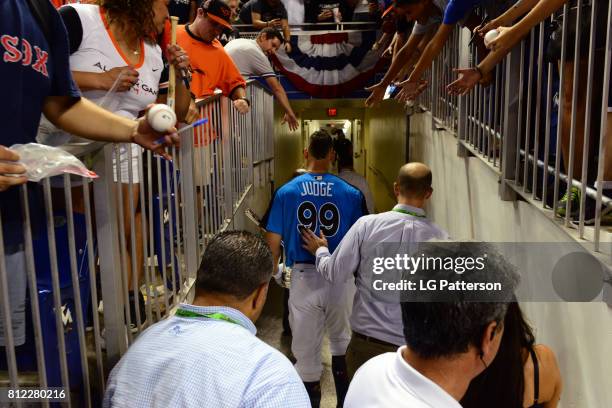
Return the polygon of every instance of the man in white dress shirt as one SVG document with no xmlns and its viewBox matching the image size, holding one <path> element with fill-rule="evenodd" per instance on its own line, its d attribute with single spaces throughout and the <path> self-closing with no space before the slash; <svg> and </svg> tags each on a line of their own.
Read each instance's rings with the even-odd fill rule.
<svg viewBox="0 0 612 408">
<path fill-rule="evenodd" d="M 473 258 L 476 253 L 487 254 L 486 267 L 480 272 L 461 274 L 457 279 L 473 284 L 484 281 L 501 283 L 501 292 L 489 292 L 485 295 L 454 291 L 432 301 L 403 302 L 401 306 L 405 344 L 395 352 L 382 354 L 368 361 L 357 371 L 349 388 L 345 401 L 345 408 L 363 407 L 460 408 L 460 401 L 472 380 L 490 365 L 498 351 L 503 333 L 503 323 L 507 308 L 518 280 L 513 268 L 503 257 L 491 249 L 489 245 L 481 243 L 444 243 L 428 244 L 423 252 L 424 258 L 461 259 Z M 454 275 L 455 271 L 446 272 L 441 265 L 439 270 L 427 270 L 427 274 Z M 468 297 L 476 301 L 465 301 Z"/>
<path fill-rule="evenodd" d="M 398 203 L 391 211 L 361 217 L 350 229 L 331 255 L 325 238 L 315 236 L 311 231 L 305 230 L 302 235 L 305 247 L 316 256 L 317 271 L 329 282 L 345 282 L 353 278 L 357 287 L 350 321 L 352 332 L 351 340 L 346 352 L 348 373 L 351 377 L 361 365 L 374 356 L 395 350 L 405 342 L 402 333 L 401 310 L 399 300 L 385 301 L 369 297 L 370 281 L 372 270 L 368 264 L 368 252 L 374 245 L 399 243 L 410 246 L 433 239 L 447 239 L 449 234 L 426 218 L 424 207 L 432 195 L 432 172 L 424 163 L 413 162 L 404 165 L 400 168 L 394 188 Z"/>
</svg>

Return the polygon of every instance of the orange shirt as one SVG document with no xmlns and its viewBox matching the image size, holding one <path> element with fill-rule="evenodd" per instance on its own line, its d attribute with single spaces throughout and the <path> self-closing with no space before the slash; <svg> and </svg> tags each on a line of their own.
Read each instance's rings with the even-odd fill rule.
<svg viewBox="0 0 612 408">
<path fill-rule="evenodd" d="M 209 43 L 203 41 L 187 30 L 185 25 L 177 27 L 177 42 L 185 51 L 189 56 L 193 73 L 191 85 L 191 91 L 197 98 L 201 98 L 213 95 L 216 88 L 221 89 L 224 95 L 229 96 L 234 89 L 239 86 L 245 86 L 246 84 L 239 71 L 232 60 L 226 52 L 220 42 L 216 39 Z"/>
</svg>

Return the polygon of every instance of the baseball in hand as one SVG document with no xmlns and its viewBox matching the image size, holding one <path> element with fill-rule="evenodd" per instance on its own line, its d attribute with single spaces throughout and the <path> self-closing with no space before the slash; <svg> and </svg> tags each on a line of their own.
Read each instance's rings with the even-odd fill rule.
<svg viewBox="0 0 612 408">
<path fill-rule="evenodd" d="M 147 113 L 147 120 L 151 127 L 158 132 L 166 132 L 176 124 L 177 118 L 175 113 L 168 105 L 164 104 L 156 104 L 152 107 L 151 107 Z"/>
<path fill-rule="evenodd" d="M 487 32 L 484 38 L 484 45 L 488 47 L 490 43 L 498 37 L 499 33 L 500 32 L 496 29 L 494 29 Z"/>
</svg>

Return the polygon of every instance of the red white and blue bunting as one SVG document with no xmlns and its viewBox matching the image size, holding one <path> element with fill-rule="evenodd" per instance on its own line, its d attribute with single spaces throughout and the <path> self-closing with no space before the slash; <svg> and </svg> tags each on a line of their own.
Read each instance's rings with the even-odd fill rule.
<svg viewBox="0 0 612 408">
<path fill-rule="evenodd" d="M 312 96 L 324 98 L 335 98 L 345 96 L 358 89 L 362 88 L 373 75 L 384 66 L 385 62 L 380 57 L 380 51 L 373 51 L 372 46 L 376 39 L 376 31 L 354 31 L 352 32 L 337 32 L 313 35 L 297 35 L 291 37 L 292 50 L 291 54 L 286 54 L 283 47 L 272 56 L 272 60 L 279 71 L 287 77 L 296 88 Z"/>
</svg>

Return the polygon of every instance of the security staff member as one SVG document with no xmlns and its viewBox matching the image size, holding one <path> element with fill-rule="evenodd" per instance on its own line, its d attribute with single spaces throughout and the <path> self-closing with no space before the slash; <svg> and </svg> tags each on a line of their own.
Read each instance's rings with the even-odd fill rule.
<svg viewBox="0 0 612 408">
<path fill-rule="evenodd" d="M 277 191 L 272 202 L 266 227 L 266 238 L 274 256 L 277 266 L 282 239 L 285 249 L 285 265 L 293 268 L 289 300 L 290 322 L 293 335 L 291 348 L 296 360 L 296 368 L 308 391 L 313 407 L 319 407 L 321 396 L 319 379 L 322 373 L 321 350 L 324 329 L 327 328 L 332 356 L 332 367 L 338 403 L 341 408 L 348 385 L 345 357 L 346 349 L 350 339 L 349 317 L 352 297 L 352 282 L 342 281 L 328 283 L 315 269 L 315 258 L 301 246 L 300 229 L 307 229 L 328 238 L 331 249 L 335 248 L 348 230 L 367 211 L 363 194 L 336 176 L 328 173 L 334 155 L 331 138 L 327 132 L 319 131 L 311 135 L 308 149 L 304 152 L 308 173 L 294 178 Z"/>
<path fill-rule="evenodd" d="M 423 208 L 432 195 L 432 171 L 424 164 L 415 162 L 402 165 L 393 187 L 398 203 L 391 211 L 359 218 L 334 251 L 323 236 L 319 237 L 309 231 L 304 231 L 302 237 L 305 245 L 311 253 L 316 254 L 316 269 L 325 279 L 333 284 L 345 282 L 355 277 L 357 289 L 354 300 L 351 319 L 352 337 L 347 350 L 347 364 L 350 378 L 360 366 L 371 358 L 383 353 L 396 351 L 405 341 L 403 333 L 400 303 L 389 303 L 369 298 L 366 277 L 371 277 L 372 272 L 364 258 L 367 247 L 385 242 L 394 243 L 416 243 L 436 239 L 447 239 L 448 234 L 426 218 Z"/>
</svg>

